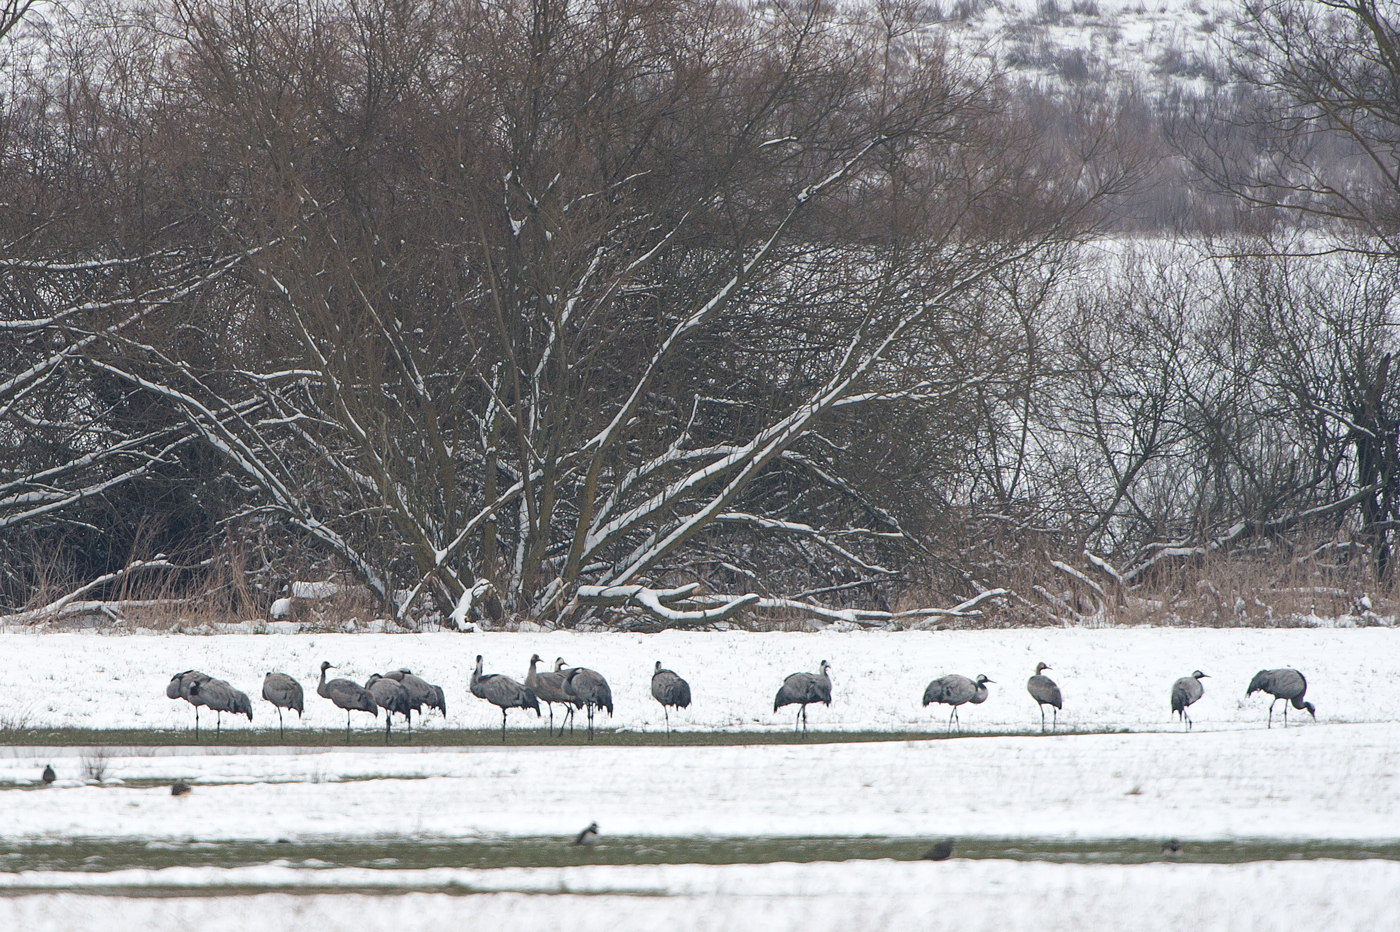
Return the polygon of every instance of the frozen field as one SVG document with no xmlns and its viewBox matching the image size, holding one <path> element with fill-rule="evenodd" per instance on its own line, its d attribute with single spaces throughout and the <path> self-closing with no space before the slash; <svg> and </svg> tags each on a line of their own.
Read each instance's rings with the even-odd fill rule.
<svg viewBox="0 0 1400 932">
<path fill-rule="evenodd" d="M 885 861 L 717 867 L 698 865 L 603 870 L 590 868 L 457 878 L 480 889 L 507 888 L 547 891 L 462 894 L 416 892 L 387 897 L 362 891 L 327 895 L 310 890 L 231 897 L 208 887 L 195 896 L 127 897 L 82 895 L 71 892 L 0 896 L 0 924 L 13 929 L 100 929 L 109 932 L 161 929 L 218 929 L 222 932 L 261 932 L 313 928 L 566 928 L 570 930 L 784 930 L 862 932 L 956 928 L 962 932 L 1133 930 L 1137 932 L 1280 932 L 1327 929 L 1331 932 L 1375 932 L 1400 927 L 1400 862 L 1264 862 L 1242 865 L 1157 864 L 1126 867 L 1033 863 L 1000 860 L 898 863 Z M 202 885 L 212 879 L 189 874 L 181 882 Z M 346 876 L 337 879 L 351 886 L 363 879 Z"/>
<path fill-rule="evenodd" d="M 0 781 L 16 788 L 0 791 L 0 826 L 11 841 L 59 840 L 72 837 L 172 840 L 312 840 L 387 837 L 565 836 L 596 820 L 608 834 L 683 836 L 983 836 L 1049 838 L 1119 838 L 1400 840 L 1400 723 L 1191 734 L 1118 734 L 789 746 L 492 748 L 341 750 L 310 753 L 206 754 L 199 751 L 109 758 L 105 785 L 84 785 L 80 777 L 83 750 L 0 748 Z M 61 779 L 49 789 L 27 790 L 51 762 Z M 168 784 L 179 778 L 195 788 L 187 797 L 172 798 Z"/>
<path fill-rule="evenodd" d="M 163 696 L 170 673 L 196 666 L 258 696 L 262 672 L 281 668 L 307 686 L 307 719 L 289 729 L 288 747 L 0 747 L 0 928 L 161 928 L 280 929 L 391 924 L 413 928 L 566 925 L 571 929 L 919 929 L 923 928 L 1117 930 L 1130 915 L 1134 929 L 1400 929 L 1400 633 L 1392 629 L 1198 630 L 1032 630 L 974 632 L 642 635 L 513 634 L 186 636 L 0 635 L 0 649 L 29 691 L 8 690 L 0 714 L 46 727 L 188 729 L 192 710 Z M 465 688 L 478 651 L 488 667 L 520 677 L 531 652 L 597 668 L 612 681 L 618 713 L 606 726 L 656 732 L 662 719 L 647 690 L 655 659 L 690 679 L 696 700 L 677 722 L 687 729 L 744 732 L 791 729 L 791 715 L 770 708 L 785 673 L 833 663 L 834 703 L 811 710 L 813 728 L 856 731 L 939 729 L 945 715 L 918 705 L 926 681 L 947 671 L 996 679 L 987 704 L 963 709 L 964 727 L 992 733 L 951 740 L 720 746 L 381 746 L 362 730 L 354 748 L 296 747 L 295 730 L 343 728 L 344 715 L 314 695 L 315 670 L 325 658 L 354 678 L 406 664 L 447 689 L 450 728 L 493 728 L 499 715 Z M 753 856 L 754 863 L 627 862 L 618 855 L 683 850 L 691 842 L 771 851 L 783 839 L 873 839 L 899 854 L 852 854 L 853 860 Z M 1266 701 L 1242 695 L 1255 670 L 1288 664 L 1305 670 L 1319 721 L 1265 730 Z M 1038 713 L 1023 684 L 1041 659 L 1065 691 L 1063 724 L 1080 732 L 1040 737 Z M 1197 667 L 1210 674 L 1191 735 L 1167 721 L 1170 682 Z M 432 861 L 434 847 L 477 844 L 563 857 L 485 867 Z M 906 861 L 937 839 L 957 838 L 959 856 L 947 862 Z M 597 820 L 604 844 L 588 853 L 567 846 L 573 833 Z M 1183 840 L 1183 863 L 1157 861 L 1165 838 Z M 276 727 L 270 706 L 257 700 L 255 728 Z M 1127 860 L 1095 862 L 1095 846 L 1129 852 Z M 59 774 L 51 788 L 36 784 L 45 763 Z M 1057 862 L 1056 845 L 1081 851 L 1071 862 Z M 1232 844 L 1246 854 L 1202 863 Z M 93 763 L 106 768 L 101 783 L 84 777 Z M 176 779 L 194 787 L 185 797 L 169 793 Z"/>
<path fill-rule="evenodd" d="M 24 720 L 36 727 L 192 729 L 192 708 L 163 694 L 171 675 L 191 667 L 228 680 L 254 698 L 255 728 L 277 727 L 274 709 L 259 699 L 263 673 L 278 669 L 301 679 L 307 694 L 304 728 L 344 728 L 345 714 L 313 693 L 322 659 L 340 666 L 334 673 L 363 682 L 369 674 L 405 666 L 446 689 L 449 728 L 499 728 L 499 711 L 467 692 L 475 655 L 484 654 L 486 670 L 523 679 L 531 654 L 598 669 L 612 685 L 617 714 L 601 725 L 639 731 L 663 729 L 661 709 L 649 695 L 650 674 L 657 659 L 689 680 L 694 698 L 692 707 L 671 717 L 677 728 L 734 731 L 792 728 L 792 709 L 772 712 L 773 697 L 786 674 L 832 662 L 833 705 L 808 711 L 812 729 L 909 731 L 941 727 L 947 707 L 920 707 L 926 682 L 948 672 L 994 679 L 987 703 L 962 708 L 964 729 L 1014 731 L 1040 726 L 1037 708 L 1024 689 L 1037 661 L 1046 661 L 1065 698 L 1061 724 L 1083 728 L 1171 729 L 1168 692 L 1174 679 L 1200 669 L 1207 673 L 1205 697 L 1191 709 L 1197 731 L 1261 726 L 1268 700 L 1243 696 L 1248 680 L 1260 668 L 1294 666 L 1305 672 L 1320 724 L 1400 721 L 1400 629 L 1040 629 L 978 631 L 810 633 L 515 634 L 126 636 L 0 634 L 0 655 L 25 674 L 23 686 L 0 694 L 0 720 Z M 224 728 L 250 728 L 246 719 L 225 716 Z M 444 719 L 429 715 L 424 727 L 440 727 Z M 524 714 L 512 712 L 512 726 L 524 725 Z M 358 714 L 357 727 L 370 727 L 369 716 Z"/>
</svg>

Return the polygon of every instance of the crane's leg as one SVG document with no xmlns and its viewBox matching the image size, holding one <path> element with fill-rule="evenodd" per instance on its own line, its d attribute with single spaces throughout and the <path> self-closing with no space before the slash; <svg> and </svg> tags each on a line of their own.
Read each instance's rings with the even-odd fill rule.
<svg viewBox="0 0 1400 932">
<path fill-rule="evenodd" d="M 350 743 L 350 712 L 347 708 L 347 745 L 351 744 Z"/>
<path fill-rule="evenodd" d="M 1284 727 L 1287 728 L 1288 726 L 1287 712 L 1289 707 L 1288 701 L 1285 701 L 1285 706 L 1284 704 L 1283 711 Z"/>
<path fill-rule="evenodd" d="M 1056 731 L 1057 725 L 1058 708 L 1053 711 L 1052 724 L 1052 732 Z"/>
<path fill-rule="evenodd" d="M 549 709 L 550 714 L 549 725 L 549 730 L 551 734 L 553 731 L 553 702 L 547 702 Z"/>
<path fill-rule="evenodd" d="M 808 731 L 808 721 L 806 711 L 806 704 L 804 703 L 801 708 L 803 728 L 803 733 L 804 739 Z"/>
<path fill-rule="evenodd" d="M 1190 731 L 1192 729 L 1193 723 L 1188 713 L 1183 708 L 1182 713 L 1183 717 L 1186 723 L 1186 730 Z"/>
<path fill-rule="evenodd" d="M 801 710 L 800 707 L 798 713 L 795 715 L 794 730 L 795 735 L 798 731 L 798 727 L 801 721 Z"/>
<path fill-rule="evenodd" d="M 221 740 L 221 710 L 216 712 L 216 741 Z M 1286 708 L 1285 710 L 1285 719 L 1286 717 Z"/>
<path fill-rule="evenodd" d="M 594 719 L 595 707 L 591 702 L 587 707 L 588 723 L 588 737 L 591 742 L 594 738 Z"/>
<path fill-rule="evenodd" d="M 506 711 L 504 707 L 502 707 L 502 743 L 505 744 L 506 740 Z"/>
<path fill-rule="evenodd" d="M 389 743 L 390 733 L 392 712 L 386 709 L 386 723 L 385 738 L 384 740 L 386 747 Z"/>
<path fill-rule="evenodd" d="M 954 716 L 956 715 L 956 706 L 953 706 L 948 723 L 948 731 L 951 732 L 953 727 Z"/>
<path fill-rule="evenodd" d="M 1044 716 L 1044 709 L 1043 704 L 1040 704 L 1040 711 L 1042 718 L 1042 732 L 1043 734 L 1045 729 Z"/>
<path fill-rule="evenodd" d="M 198 743 L 199 739 L 200 724 L 199 721 L 199 707 L 195 705 L 196 713 L 196 740 Z"/>
<path fill-rule="evenodd" d="M 663 712 L 665 716 L 667 733 L 667 734 L 669 740 L 671 732 L 669 725 L 669 711 L 667 707 L 663 704 Z"/>
</svg>

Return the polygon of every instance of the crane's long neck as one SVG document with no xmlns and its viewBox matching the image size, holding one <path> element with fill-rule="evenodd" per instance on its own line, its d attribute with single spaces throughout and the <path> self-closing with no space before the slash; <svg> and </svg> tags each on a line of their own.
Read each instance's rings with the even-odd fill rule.
<svg viewBox="0 0 1400 932">
<path fill-rule="evenodd" d="M 529 665 L 527 676 L 525 681 L 525 685 L 533 689 L 537 684 L 537 660 L 532 658 Z"/>
<path fill-rule="evenodd" d="M 471 678 L 471 685 L 474 686 L 479 682 L 482 677 L 483 667 L 483 661 L 478 659 L 473 671 Z"/>
<path fill-rule="evenodd" d="M 326 679 L 326 668 L 322 667 L 320 678 L 317 689 L 317 694 L 323 697 L 328 697 L 328 693 Z"/>
</svg>

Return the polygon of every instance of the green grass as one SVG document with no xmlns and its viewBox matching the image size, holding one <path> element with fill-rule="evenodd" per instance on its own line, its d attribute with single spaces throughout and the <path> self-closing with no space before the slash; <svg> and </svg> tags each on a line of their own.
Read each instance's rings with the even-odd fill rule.
<svg viewBox="0 0 1400 932">
<path fill-rule="evenodd" d="M 176 866 L 232 867 L 276 863 L 311 869 L 354 867 L 390 870 L 443 868 L 561 867 L 582 865 L 697 864 L 744 864 L 881 859 L 918 861 L 937 839 L 870 837 L 723 838 L 606 836 L 594 849 L 574 846 L 571 836 L 500 839 L 440 840 L 396 838 L 361 842 L 261 843 L 235 842 L 143 843 L 77 839 L 64 842 L 0 846 L 0 872 L 32 870 L 99 872 L 132 868 L 157 869 Z M 965 838 L 956 840 L 956 858 L 1115 864 L 1141 864 L 1163 860 L 1161 840 L 1047 841 L 1032 839 Z M 1185 863 L 1241 863 L 1250 861 L 1381 858 L 1400 861 L 1400 843 L 1279 842 L 1273 841 L 1185 842 L 1178 861 Z"/>
<path fill-rule="evenodd" d="M 785 745 L 933 740 L 985 737 L 1037 736 L 1040 731 L 994 732 L 965 731 L 949 733 L 943 730 L 894 732 L 878 731 L 810 731 L 805 735 L 788 730 L 740 731 L 643 732 L 597 729 L 591 742 L 583 729 L 557 737 L 541 728 L 508 729 L 505 746 L 617 746 L 630 747 Z M 276 729 L 233 728 L 216 739 L 211 731 L 202 729 L 197 741 L 193 729 L 33 729 L 0 731 L 0 746 L 76 747 L 109 746 L 119 747 L 156 746 L 259 747 L 265 746 L 342 747 L 347 745 L 345 729 L 288 729 L 283 739 Z M 415 731 L 411 743 L 406 732 L 395 728 L 390 738 L 390 746 L 415 747 L 502 746 L 500 729 L 436 729 Z M 384 731 L 359 728 L 351 731 L 350 746 L 368 748 L 385 747 Z M 1058 736 L 1121 733 L 1127 729 L 1080 729 L 1057 731 Z"/>
</svg>

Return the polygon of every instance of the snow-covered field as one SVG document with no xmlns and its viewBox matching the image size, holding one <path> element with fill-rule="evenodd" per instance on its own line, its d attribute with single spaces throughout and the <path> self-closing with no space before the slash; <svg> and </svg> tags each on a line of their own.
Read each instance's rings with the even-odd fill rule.
<svg viewBox="0 0 1400 932">
<path fill-rule="evenodd" d="M 102 786 L 81 779 L 95 749 L 1 747 L 0 835 L 10 845 L 105 839 L 133 844 L 202 841 L 354 842 L 567 836 L 595 819 L 606 836 L 1000 838 L 1058 840 L 1288 841 L 1395 842 L 1400 839 L 1400 635 L 1395 629 L 1192 629 L 1170 628 L 784 634 L 501 634 L 188 636 L 0 635 L 0 651 L 15 673 L 0 712 L 46 726 L 185 728 L 192 710 L 163 695 L 170 674 L 193 666 L 229 679 L 256 697 L 264 670 L 291 671 L 308 687 L 306 727 L 339 728 L 344 715 L 314 694 L 315 671 L 324 658 L 355 678 L 405 664 L 447 688 L 450 727 L 494 727 L 499 714 L 466 690 L 475 655 L 520 678 L 530 653 L 595 667 L 614 685 L 617 727 L 658 731 L 662 717 L 647 689 L 657 659 L 690 679 L 696 702 L 678 718 L 686 728 L 742 731 L 791 728 L 789 712 L 772 713 L 772 696 L 786 673 L 832 661 L 834 705 L 811 711 L 814 728 L 893 730 L 940 727 L 943 715 L 918 705 L 926 681 L 945 672 L 984 673 L 997 681 L 986 704 L 964 709 L 965 726 L 1008 733 L 1039 726 L 1038 712 L 1023 687 L 1037 660 L 1049 663 L 1066 696 L 1063 723 L 1101 733 L 803 745 L 383 747 L 363 732 L 355 748 L 206 747 L 110 748 Z M 611 866 L 370 871 L 277 864 L 234 868 L 0 873 L 0 926 L 8 928 L 277 928 L 393 922 L 419 928 L 457 923 L 568 924 L 570 928 L 811 929 L 967 928 L 1118 929 L 1130 914 L 1135 929 L 1379 929 L 1400 927 L 1400 863 L 1377 860 L 1192 864 L 1098 865 L 955 859 L 949 862 L 858 861 L 810 864 Z M 1288 729 L 1264 729 L 1267 701 L 1242 695 L 1255 670 L 1284 664 L 1304 669 L 1319 716 Z M 1167 721 L 1170 682 L 1197 668 L 1210 674 L 1191 735 Z M 60 774 L 54 787 L 28 790 L 46 762 Z M 269 727 L 270 705 L 257 702 L 255 727 Z M 177 799 L 165 784 L 178 778 L 195 788 Z"/>
<path fill-rule="evenodd" d="M 80 836 L 120 839 L 289 840 L 569 835 L 596 819 L 606 834 L 678 836 L 981 836 L 1080 839 L 1118 838 L 1400 840 L 1400 723 L 1191 734 L 1123 734 L 1046 737 L 1004 736 L 958 740 L 734 747 L 538 747 L 348 750 L 274 754 L 183 754 L 108 759 L 108 786 L 83 785 L 79 750 L 1 748 L 0 781 L 29 782 L 50 762 L 62 779 L 49 789 L 0 791 L 0 831 L 11 840 L 42 841 Z M 113 779 L 191 782 L 191 794 L 173 798 L 167 786 L 120 786 Z"/>
<path fill-rule="evenodd" d="M 344 727 L 345 714 L 313 693 L 322 659 L 340 666 L 336 673 L 362 682 L 370 674 L 405 666 L 446 689 L 449 728 L 499 728 L 499 710 L 467 692 L 476 654 L 484 654 L 486 670 L 524 679 L 530 653 L 539 653 L 551 667 L 555 657 L 600 671 L 611 683 L 617 714 L 602 725 L 637 730 L 664 729 L 661 707 L 649 696 L 650 674 L 657 659 L 691 682 L 693 706 L 671 716 L 674 726 L 691 729 L 756 730 L 792 728 L 793 709 L 772 712 L 773 697 L 787 673 L 815 669 L 823 658 L 832 664 L 833 704 L 809 709 L 810 727 L 851 730 L 911 730 L 943 727 L 947 707 L 920 707 L 926 682 L 945 673 L 985 674 L 994 681 L 986 703 L 961 709 L 963 728 L 1005 731 L 1039 727 L 1039 714 L 1024 685 L 1038 661 L 1045 661 L 1064 694 L 1061 724 L 1086 728 L 1172 729 L 1168 694 L 1173 680 L 1199 669 L 1207 673 L 1204 698 L 1190 709 L 1198 730 L 1263 726 L 1268 700 L 1244 695 L 1250 677 L 1261 668 L 1292 666 L 1304 671 L 1320 723 L 1400 721 L 1400 629 L 1037 629 L 901 632 L 582 634 L 560 632 L 487 634 L 130 636 L 0 634 L 0 653 L 24 679 L 0 694 L 0 719 L 27 720 L 31 726 L 97 728 L 193 728 L 193 709 L 163 693 L 171 675 L 191 667 L 228 680 L 254 698 L 255 727 L 276 727 L 275 709 L 259 698 L 264 672 L 279 669 L 300 679 L 307 693 L 304 727 Z M 224 728 L 250 728 L 246 719 L 225 716 Z M 440 727 L 444 719 L 430 714 L 424 727 Z M 513 727 L 525 724 L 523 712 L 510 713 Z M 358 728 L 372 726 L 369 716 L 358 714 Z"/>
<path fill-rule="evenodd" d="M 542 891 L 460 895 L 420 892 L 394 896 L 302 892 L 236 896 L 128 898 L 60 893 L 0 897 L 0 927 L 16 929 L 100 929 L 111 932 L 158 929 L 217 929 L 223 932 L 366 928 L 440 929 L 555 928 L 574 930 L 781 930 L 867 932 L 955 928 L 962 932 L 1133 930 L 1137 932 L 1282 932 L 1327 929 L 1331 932 L 1375 932 L 1400 927 L 1400 863 L 1323 861 L 1211 865 L 1160 864 L 1114 867 L 995 860 L 907 863 L 889 861 L 721 866 L 695 865 L 460 873 L 459 882 L 477 889 L 525 889 Z M 184 870 L 178 881 L 202 886 L 216 879 L 238 883 L 238 871 L 217 879 Z M 336 879 L 349 887 L 376 873 L 375 883 L 393 883 L 380 872 L 349 872 Z M 642 896 L 609 893 L 620 889 L 645 892 Z"/>
</svg>

